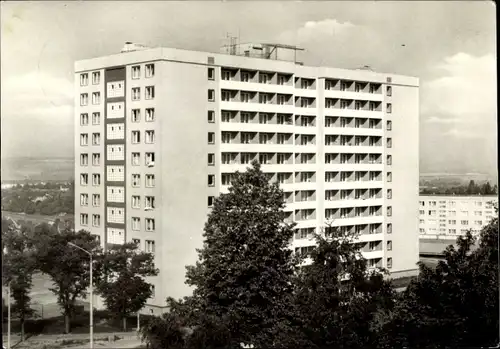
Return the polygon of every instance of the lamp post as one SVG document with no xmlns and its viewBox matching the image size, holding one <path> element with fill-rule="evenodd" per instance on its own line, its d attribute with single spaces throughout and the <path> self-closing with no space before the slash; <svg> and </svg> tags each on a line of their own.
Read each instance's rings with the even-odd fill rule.
<svg viewBox="0 0 500 349">
<path fill-rule="evenodd" d="M 8 286 L 8 298 L 7 302 L 8 308 L 8 331 L 7 348 L 10 349 L 11 347 L 11 281 L 9 281 Z"/>
<path fill-rule="evenodd" d="M 90 312 L 89 310 L 90 316 L 90 349 L 93 349 L 93 263 L 92 254 L 88 251 L 70 242 L 67 244 L 82 251 L 89 255 L 90 259 L 90 268 L 89 266 L 90 272 Z"/>
</svg>

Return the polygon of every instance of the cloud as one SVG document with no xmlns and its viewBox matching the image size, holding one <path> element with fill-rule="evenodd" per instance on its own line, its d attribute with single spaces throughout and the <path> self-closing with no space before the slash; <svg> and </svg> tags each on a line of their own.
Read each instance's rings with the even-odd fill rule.
<svg viewBox="0 0 500 349">
<path fill-rule="evenodd" d="M 453 128 L 441 134 L 444 136 L 447 136 L 454 137 L 462 139 L 477 139 L 482 137 L 480 135 L 475 133 L 468 130 L 462 129 Z"/>
<path fill-rule="evenodd" d="M 441 75 L 431 80 L 422 83 L 421 90 L 422 114 L 442 114 L 460 123 L 482 122 L 495 117 L 496 109 L 496 61 L 494 55 L 488 55 L 477 57 L 464 53 L 458 53 L 452 56 L 447 57 L 435 67 L 434 72 Z"/>
<path fill-rule="evenodd" d="M 73 133 L 65 130 L 72 130 L 74 123 L 73 117 L 74 87 L 73 82 L 44 73 L 33 71 L 22 75 L 5 79 L 2 87 L 2 156 L 46 156 L 51 153 L 60 156 L 68 156 L 72 154 L 73 138 Z M 67 147 L 61 147 L 57 144 L 67 144 Z"/>
</svg>

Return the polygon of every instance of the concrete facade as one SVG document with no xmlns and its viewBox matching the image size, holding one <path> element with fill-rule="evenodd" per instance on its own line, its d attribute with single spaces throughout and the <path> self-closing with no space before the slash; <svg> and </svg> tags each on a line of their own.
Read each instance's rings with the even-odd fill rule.
<svg viewBox="0 0 500 349">
<path fill-rule="evenodd" d="M 456 240 L 457 237 L 465 235 L 466 231 L 472 230 L 473 234 L 478 234 L 482 227 L 488 224 L 495 215 L 494 205 L 498 203 L 498 196 L 455 196 L 433 195 L 423 195 L 419 197 L 419 234 L 421 239 Z"/>
<path fill-rule="evenodd" d="M 154 48 L 75 62 L 75 118 L 80 121 L 75 123 L 76 229 L 89 230 L 100 237 L 102 244 L 124 241 L 137 241 L 144 250 L 154 252 L 160 275 L 150 280 L 155 286 L 155 293 L 148 310 L 161 311 L 167 296 L 181 297 L 191 292 L 185 281 L 185 266 L 195 264 L 197 257 L 195 249 L 202 246 L 202 234 L 212 198 L 228 190 L 232 172 L 244 170 L 253 159 L 259 160 L 272 181 L 278 181 L 285 193 L 287 219 L 298 223 L 292 246 L 297 252 L 306 253 L 313 244 L 311 232 L 330 224 L 358 233 L 363 253 L 372 267 L 386 267 L 396 275 L 415 273 L 418 259 L 418 78 L 366 71 L 304 66 L 289 62 L 165 48 Z M 100 145 L 92 145 L 93 133 L 101 133 Z M 100 123 L 92 125 L 92 113 L 101 113 Z M 100 104 L 92 104 L 92 95 L 101 92 Z M 93 85 L 92 74 L 100 72 L 101 81 Z M 86 92 L 90 97 L 86 106 L 79 103 Z M 100 163 L 92 163 L 94 153 L 101 153 Z M 101 176 L 100 184 L 91 182 L 95 173 Z M 93 205 L 93 195 L 99 195 L 99 205 Z M 79 160 L 82 154 L 88 154 L 88 163 Z M 154 163 L 145 158 L 148 154 L 154 154 Z M 82 145 L 85 133 L 90 145 Z M 110 169 L 118 170 L 123 169 L 123 177 Z M 99 227 L 94 220 L 98 214 L 100 218 Z M 147 113 L 154 108 L 154 119 Z M 86 186 L 83 181 L 86 174 L 89 182 Z M 123 151 L 123 161 L 117 152 Z M 107 127 L 114 123 L 113 131 Z"/>
</svg>

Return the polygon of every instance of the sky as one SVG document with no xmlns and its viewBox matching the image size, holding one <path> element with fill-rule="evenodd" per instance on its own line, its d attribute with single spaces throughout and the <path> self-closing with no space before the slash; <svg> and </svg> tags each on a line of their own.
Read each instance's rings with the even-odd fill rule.
<svg viewBox="0 0 500 349">
<path fill-rule="evenodd" d="M 73 112 L 73 67 L 76 60 L 118 53 L 126 40 L 149 45 L 218 52 L 221 45 L 228 44 L 226 34 L 239 35 L 241 42 L 276 42 L 298 45 L 306 50 L 301 58 L 305 65 L 355 68 L 366 65 L 379 72 L 416 76 L 420 78 L 420 173 L 497 173 L 496 65 L 495 4 L 489 1 L 452 2 L 412 1 L 387 2 L 323 1 L 212 1 L 156 2 L 138 1 L 18 2 L 1 2 L 1 157 L 73 157 L 73 125 L 76 118 Z"/>
</svg>

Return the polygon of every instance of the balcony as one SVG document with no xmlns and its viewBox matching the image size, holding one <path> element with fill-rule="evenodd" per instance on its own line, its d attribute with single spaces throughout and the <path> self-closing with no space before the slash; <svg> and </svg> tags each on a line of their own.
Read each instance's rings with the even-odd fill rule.
<svg viewBox="0 0 500 349">
<path fill-rule="evenodd" d="M 325 116 L 340 117 L 356 117 L 360 118 L 379 119 L 383 119 L 384 115 L 383 111 L 358 110 L 354 109 L 327 108 L 324 108 L 324 112 Z"/>
<path fill-rule="evenodd" d="M 383 223 L 384 219 L 383 214 L 382 216 L 382 211 L 381 209 L 380 215 L 375 216 L 359 217 L 337 218 L 332 220 L 334 226 L 346 226 L 357 225 L 368 224 Z"/>
<path fill-rule="evenodd" d="M 333 208 L 342 208 L 355 207 L 378 206 L 382 206 L 384 201 L 382 198 L 377 198 L 373 199 L 354 199 L 340 200 L 342 199 L 336 200 L 324 200 L 324 209 Z"/>
<path fill-rule="evenodd" d="M 381 128 L 377 129 L 373 128 L 369 128 L 341 127 L 324 127 L 324 135 L 339 135 L 362 136 L 383 136 L 385 131 Z"/>
<path fill-rule="evenodd" d="M 226 122 L 225 122 L 220 122 L 220 131 L 245 132 L 272 132 L 287 133 L 291 133 L 295 132 L 295 126 L 287 124 L 283 124 L 269 123 L 265 124 L 255 123 Z"/>
<path fill-rule="evenodd" d="M 324 182 L 324 190 L 335 189 L 364 189 L 379 188 L 383 188 L 384 184 L 385 183 L 381 180 L 377 181 L 349 181 L 339 182 L 341 181 L 335 182 Z"/>
<path fill-rule="evenodd" d="M 273 93 L 287 94 L 292 95 L 295 93 L 295 89 L 293 85 L 284 85 L 265 83 L 251 82 L 247 82 L 228 80 L 220 80 L 219 85 L 221 89 L 239 90 L 248 91 L 260 92 Z"/>
<path fill-rule="evenodd" d="M 307 97 L 316 98 L 318 95 L 318 91 L 315 89 L 309 89 L 311 88 L 305 89 L 299 88 L 295 88 L 294 91 L 294 95 L 297 97 Z"/>
<path fill-rule="evenodd" d="M 220 108 L 224 110 L 242 111 L 272 113 L 292 114 L 295 113 L 295 106 L 293 105 L 266 104 L 255 102 L 247 102 L 224 101 L 220 101 Z"/>
<path fill-rule="evenodd" d="M 324 98 L 333 98 L 353 100 L 364 101 L 383 101 L 384 97 L 382 93 L 378 93 L 360 92 L 350 91 L 330 90 L 324 89 Z"/>
<path fill-rule="evenodd" d="M 384 251 L 382 250 L 379 251 L 363 252 L 362 253 L 362 254 L 365 259 L 369 259 L 382 258 L 384 257 Z"/>
<path fill-rule="evenodd" d="M 325 145 L 324 148 L 325 153 L 349 153 L 356 154 L 360 153 L 363 154 L 381 154 L 385 151 L 383 146 L 360 146 L 350 145 L 352 146 L 346 145 Z"/>
</svg>

